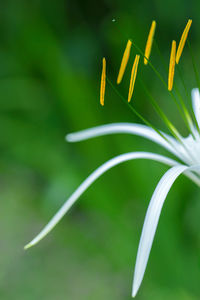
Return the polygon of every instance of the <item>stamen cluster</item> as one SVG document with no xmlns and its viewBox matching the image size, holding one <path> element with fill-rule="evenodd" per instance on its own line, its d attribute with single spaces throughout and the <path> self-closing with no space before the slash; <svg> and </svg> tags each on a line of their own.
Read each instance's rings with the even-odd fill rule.
<svg viewBox="0 0 200 300">
<path fill-rule="evenodd" d="M 175 68 L 175 64 L 178 64 L 184 48 L 187 38 L 192 22 L 193 21 L 189 19 L 185 28 L 182 34 L 178 47 L 177 52 L 176 51 L 176 41 L 173 40 L 172 43 L 170 59 L 169 63 L 168 84 L 168 91 L 172 91 L 174 78 Z M 120 84 L 123 78 L 128 62 L 132 45 L 133 44 L 131 40 L 128 40 L 122 59 L 117 79 L 117 84 Z M 156 26 L 156 21 L 153 19 L 150 29 L 146 44 L 145 51 L 143 55 L 144 59 L 144 64 L 147 65 L 149 61 L 150 56 L 154 38 Z M 129 88 L 128 98 L 128 102 L 130 102 L 132 97 L 136 78 L 139 61 L 140 55 L 136 54 L 132 69 Z M 103 57 L 102 75 L 101 79 L 100 100 L 101 105 L 104 105 L 105 87 L 105 80 L 106 76 L 105 69 L 106 60 Z"/>
</svg>

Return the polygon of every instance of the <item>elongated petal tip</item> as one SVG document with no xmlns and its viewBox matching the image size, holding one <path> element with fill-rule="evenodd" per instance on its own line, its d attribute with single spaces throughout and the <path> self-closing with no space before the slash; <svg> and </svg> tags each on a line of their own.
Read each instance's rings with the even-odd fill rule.
<svg viewBox="0 0 200 300">
<path fill-rule="evenodd" d="M 28 243 L 28 244 L 24 246 L 24 250 L 26 250 L 32 247 L 34 245 L 30 243 Z"/>
<path fill-rule="evenodd" d="M 68 134 L 65 136 L 65 140 L 70 143 L 81 142 L 79 141 L 86 140 L 87 138 L 91 138 L 89 137 L 88 136 L 88 131 L 90 130 L 83 130 L 83 132 L 81 131 L 82 132 L 77 132 Z"/>
<path fill-rule="evenodd" d="M 140 268 L 139 270 L 137 264 L 137 259 L 136 262 L 136 264 L 134 274 L 133 280 L 132 291 L 132 297 L 135 297 L 136 296 L 141 285 L 143 278 L 144 274 L 143 270 L 142 272 Z"/>
<path fill-rule="evenodd" d="M 137 286 L 133 284 L 132 295 L 133 298 L 136 296 L 138 291 L 139 287 L 135 287 Z"/>
<path fill-rule="evenodd" d="M 67 134 L 65 137 L 65 140 L 68 142 L 74 142 L 74 138 L 72 137 L 75 135 L 71 134 Z"/>
</svg>

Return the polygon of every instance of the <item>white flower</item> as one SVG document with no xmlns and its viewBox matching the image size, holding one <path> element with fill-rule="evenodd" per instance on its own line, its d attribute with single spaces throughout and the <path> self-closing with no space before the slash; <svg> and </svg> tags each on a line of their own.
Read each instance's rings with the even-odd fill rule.
<svg viewBox="0 0 200 300">
<path fill-rule="evenodd" d="M 108 170 L 117 165 L 128 160 L 141 159 L 145 159 L 154 160 L 165 164 L 171 167 L 162 177 L 152 195 L 147 211 L 143 227 L 138 249 L 133 281 L 132 296 L 136 295 L 142 281 L 147 264 L 157 226 L 162 208 L 167 195 L 171 187 L 179 175 L 183 174 L 189 178 L 200 187 L 200 95 L 198 87 L 192 90 L 193 121 L 181 97 L 179 105 L 175 96 L 171 92 L 173 87 L 175 64 L 178 64 L 193 20 L 189 19 L 180 40 L 177 51 L 176 50 L 176 41 L 172 41 L 168 78 L 168 87 L 165 83 L 161 76 L 149 60 L 153 40 L 156 26 L 156 21 L 152 22 L 145 50 L 145 55 L 142 54 L 140 49 L 130 40 L 128 40 L 121 64 L 117 81 L 118 85 L 121 82 L 129 59 L 132 43 L 144 57 L 144 65 L 149 64 L 161 81 L 167 87 L 170 94 L 177 105 L 190 133 L 187 138 L 183 138 L 159 107 L 157 103 L 147 90 L 147 93 L 152 103 L 157 112 L 173 135 L 172 137 L 158 130 L 140 115 L 132 106 L 128 104 L 132 110 L 146 125 L 123 123 L 110 124 L 97 127 L 66 135 L 67 142 L 77 142 L 100 136 L 112 134 L 123 133 L 141 136 L 150 140 L 163 147 L 171 153 L 177 159 L 172 159 L 165 156 L 154 153 L 144 152 L 132 152 L 123 154 L 113 158 L 105 163 L 94 171 L 77 189 L 66 201 L 60 209 L 44 228 L 30 243 L 25 246 L 26 249 L 36 244 L 48 234 L 62 218 L 81 195 L 86 191 L 89 186 Z M 140 56 L 136 54 L 132 69 L 128 97 L 128 103 L 132 98 Z M 106 78 L 106 59 L 103 57 L 102 66 L 102 71 L 100 93 L 100 104 L 104 105 Z M 111 86 L 116 90 L 112 83 L 107 79 Z M 183 84 L 186 90 L 183 80 Z"/>
<path fill-rule="evenodd" d="M 105 163 L 94 171 L 76 190 L 39 234 L 25 247 L 26 249 L 38 243 L 43 237 L 47 235 L 61 219 L 76 201 L 85 191 L 90 185 L 108 170 L 117 165 L 128 160 L 141 159 L 149 159 L 161 162 L 172 167 L 165 174 L 159 182 L 153 194 L 148 207 L 143 227 L 138 250 L 134 274 L 132 294 L 133 298 L 136 294 L 142 281 L 148 260 L 159 218 L 163 204 L 172 185 L 179 175 L 183 173 L 200 187 L 200 137 L 199 132 L 194 124 L 192 131 L 194 133 L 186 138 L 181 138 L 181 142 L 164 133 L 166 140 L 151 128 L 145 125 L 125 123 L 117 123 L 97 127 L 66 135 L 67 142 L 76 142 L 104 135 L 123 133 L 141 136 L 146 138 L 160 145 L 172 153 L 179 161 L 160 155 L 155 153 L 143 152 L 132 152 L 123 154 L 113 158 Z M 200 95 L 198 89 L 192 89 L 192 102 L 194 113 L 198 126 L 200 126 Z M 181 160 L 182 164 L 179 162 Z"/>
</svg>

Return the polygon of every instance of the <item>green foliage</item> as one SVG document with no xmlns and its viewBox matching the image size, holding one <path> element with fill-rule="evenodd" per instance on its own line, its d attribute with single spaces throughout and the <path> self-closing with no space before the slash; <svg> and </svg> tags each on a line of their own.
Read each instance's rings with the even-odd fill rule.
<svg viewBox="0 0 200 300">
<path fill-rule="evenodd" d="M 99 104 L 99 92 L 101 60 L 102 56 L 107 56 L 109 77 L 115 82 L 124 46 L 129 37 L 144 48 L 151 20 L 156 19 L 159 23 L 156 38 L 164 57 L 168 62 L 171 40 L 175 38 L 179 39 L 188 17 L 194 19 L 191 40 L 195 54 L 199 52 L 199 3 L 193 5 L 187 1 L 130 1 L 126 0 L 93 2 L 78 0 L 72 1 L 6 0 L 0 4 L 0 125 L 1 175 L 0 234 L 1 238 L 0 257 L 0 298 L 4 300 L 66 299 L 75 300 L 113 300 L 130 299 L 133 270 L 139 238 L 148 202 L 159 179 L 166 169 L 158 163 L 143 161 L 127 163 L 114 169 L 97 181 L 81 198 L 75 206 L 50 235 L 34 248 L 24 253 L 23 246 L 39 231 L 86 176 L 103 162 L 115 155 L 135 150 L 163 151 L 138 137 L 122 136 L 103 137 L 77 144 L 67 144 L 64 139 L 66 133 L 106 123 L 138 121 L 117 98 L 111 89 L 107 87 L 104 109 Z M 180 178 L 168 196 L 161 218 L 144 281 L 137 299 L 173 299 L 179 300 L 199 299 L 200 258 L 199 253 L 200 246 L 199 223 L 200 207 L 198 203 L 200 191 L 185 178 Z M 182 123 L 177 122 L 173 104 L 167 94 L 148 67 L 142 69 L 139 76 L 146 82 L 157 100 L 180 128 Z M 153 111 L 140 85 L 136 83 L 133 100 L 137 109 L 159 128 L 165 128 Z M 188 50 L 184 50 L 181 68 L 190 88 L 195 86 Z M 127 97 L 130 68 L 128 70 L 122 84 L 119 89 Z M 153 58 L 157 67 L 162 68 L 153 48 Z"/>
</svg>

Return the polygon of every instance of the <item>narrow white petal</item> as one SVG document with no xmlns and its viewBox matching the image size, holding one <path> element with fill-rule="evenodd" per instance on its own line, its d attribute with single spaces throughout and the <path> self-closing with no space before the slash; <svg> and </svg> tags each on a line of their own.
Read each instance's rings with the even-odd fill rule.
<svg viewBox="0 0 200 300">
<path fill-rule="evenodd" d="M 109 124 L 91 128 L 74 133 L 68 134 L 65 139 L 69 142 L 77 142 L 100 136 L 112 134 L 124 133 L 136 135 L 144 137 L 160 145 L 181 159 L 182 159 L 182 155 L 180 155 L 179 150 L 180 146 L 175 139 L 168 135 L 162 132 L 162 134 L 171 142 L 169 143 L 163 138 L 155 131 L 151 128 L 147 126 L 139 124 L 131 123 L 116 123 L 112 124 Z"/>
<path fill-rule="evenodd" d="M 195 168 L 197 167 L 194 168 L 188 168 L 188 170 L 186 171 L 184 175 L 188 177 L 189 178 L 200 187 L 200 180 L 199 176 L 198 176 L 191 172 L 192 171 L 198 171 L 199 174 L 199 167 Z"/>
<path fill-rule="evenodd" d="M 191 93 L 192 95 L 192 104 L 194 113 L 199 127 L 200 129 L 200 95 L 199 90 L 198 88 L 194 88 Z"/>
<path fill-rule="evenodd" d="M 62 218 L 75 202 L 93 182 L 97 179 L 108 170 L 117 165 L 126 161 L 137 159 L 148 159 L 158 161 L 171 166 L 176 165 L 177 165 L 177 162 L 164 156 L 152 153 L 144 152 L 130 152 L 132 153 L 128 153 L 120 155 L 111 159 L 105 163 L 93 172 L 77 189 L 68 199 L 60 209 L 54 216 L 50 221 L 44 228 L 30 243 L 25 246 L 25 250 L 26 249 L 36 244 L 48 234 Z"/>
<path fill-rule="evenodd" d="M 168 170 L 161 179 L 158 184 L 153 194 L 149 205 L 147 211 L 143 227 L 137 254 L 133 283 L 132 296 L 135 297 L 140 286 L 142 281 L 148 260 L 153 241 L 158 222 L 161 211 L 163 205 L 167 195 L 172 185 L 178 176 L 189 168 L 183 165 L 177 165 Z"/>
</svg>

